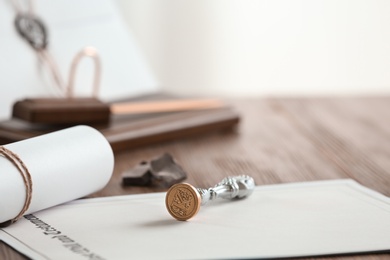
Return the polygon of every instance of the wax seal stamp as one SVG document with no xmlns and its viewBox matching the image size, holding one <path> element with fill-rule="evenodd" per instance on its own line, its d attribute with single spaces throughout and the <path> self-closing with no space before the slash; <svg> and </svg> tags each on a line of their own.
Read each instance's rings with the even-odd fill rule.
<svg viewBox="0 0 390 260">
<path fill-rule="evenodd" d="M 184 221 L 189 219 L 196 215 L 199 210 L 201 205 L 205 205 L 209 202 L 218 198 L 229 199 L 240 199 L 249 196 L 253 192 L 255 185 L 254 179 L 246 175 L 239 175 L 241 176 L 236 176 L 224 178 L 220 183 L 211 188 L 207 189 L 196 188 L 191 185 L 186 183 L 176 184 L 171 187 L 167 192 L 165 201 L 168 212 L 177 220 Z"/>
</svg>

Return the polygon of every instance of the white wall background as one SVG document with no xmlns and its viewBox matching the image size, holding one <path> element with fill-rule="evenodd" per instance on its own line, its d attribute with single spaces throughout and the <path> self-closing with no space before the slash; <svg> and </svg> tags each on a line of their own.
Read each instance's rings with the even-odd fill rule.
<svg viewBox="0 0 390 260">
<path fill-rule="evenodd" d="M 193 1 L 171 0 L 115 0 L 124 16 L 129 28 L 133 33 L 161 85 L 169 91 L 201 95 L 214 95 L 237 96 L 301 95 L 390 94 L 390 0 L 261 0 L 199 0 Z"/>
</svg>

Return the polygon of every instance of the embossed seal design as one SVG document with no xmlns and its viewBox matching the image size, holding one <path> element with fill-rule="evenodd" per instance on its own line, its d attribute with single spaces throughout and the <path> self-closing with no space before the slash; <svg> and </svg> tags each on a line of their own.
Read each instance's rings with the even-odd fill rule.
<svg viewBox="0 0 390 260">
<path fill-rule="evenodd" d="M 18 32 L 34 49 L 39 50 L 44 50 L 47 46 L 48 42 L 47 31 L 43 22 L 39 18 L 34 16 L 30 14 L 18 14 L 15 19 L 15 26 Z"/>
<path fill-rule="evenodd" d="M 196 215 L 199 209 L 201 204 L 201 200 L 200 195 L 194 187 L 189 184 L 183 183 L 174 185 L 168 190 L 166 198 L 166 207 L 171 215 L 178 220 L 184 221 L 189 219 L 195 215 Z"/>
</svg>

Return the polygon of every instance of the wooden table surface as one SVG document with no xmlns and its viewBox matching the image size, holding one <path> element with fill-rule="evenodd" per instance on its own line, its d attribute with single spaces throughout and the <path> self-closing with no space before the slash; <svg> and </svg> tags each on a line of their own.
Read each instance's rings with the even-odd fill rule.
<svg viewBox="0 0 390 260">
<path fill-rule="evenodd" d="M 107 187 L 89 197 L 94 197 L 167 191 L 163 188 L 139 187 L 122 187 L 121 182 L 121 173 L 143 161 L 152 159 L 166 152 L 170 153 L 187 172 L 188 176 L 186 181 L 197 187 L 211 187 L 226 176 L 244 174 L 253 176 L 257 185 L 349 178 L 353 179 L 365 186 L 390 197 L 390 97 L 361 97 L 357 98 L 248 99 L 232 100 L 228 102 L 241 114 L 241 122 L 235 131 L 212 133 L 206 135 L 163 143 L 121 152 L 116 154 L 114 174 Z M 5 245 L 0 243 L 0 259 L 26 259 Z M 332 259 L 390 259 L 390 254 L 370 254 L 353 256 L 339 256 Z"/>
</svg>

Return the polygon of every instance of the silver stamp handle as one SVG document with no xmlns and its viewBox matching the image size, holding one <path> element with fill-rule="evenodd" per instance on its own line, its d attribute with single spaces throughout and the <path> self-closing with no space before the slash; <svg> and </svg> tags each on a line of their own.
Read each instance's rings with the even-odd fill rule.
<svg viewBox="0 0 390 260">
<path fill-rule="evenodd" d="M 225 178 L 219 183 L 213 187 L 208 189 L 204 189 L 198 188 L 197 189 L 201 197 L 201 205 L 205 205 L 210 201 L 220 198 L 225 199 L 238 199 L 246 197 L 251 195 L 255 187 L 255 183 L 252 177 L 245 175 L 238 176 L 234 176 Z"/>
</svg>

